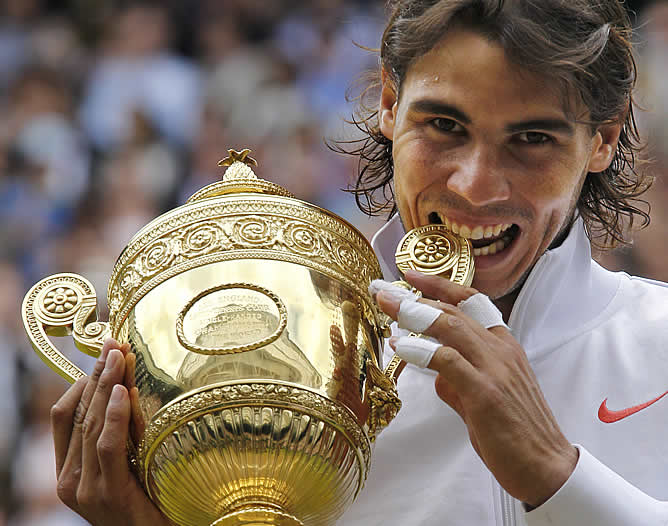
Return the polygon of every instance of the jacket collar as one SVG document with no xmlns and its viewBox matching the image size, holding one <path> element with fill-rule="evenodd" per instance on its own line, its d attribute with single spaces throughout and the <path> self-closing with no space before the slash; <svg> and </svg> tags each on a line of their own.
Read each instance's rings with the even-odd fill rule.
<svg viewBox="0 0 668 526">
<path fill-rule="evenodd" d="M 539 259 L 526 280 L 514 305 L 508 324 L 513 334 L 526 351 L 529 358 L 533 359 L 558 347 L 599 321 L 614 298 L 621 283 L 621 274 L 608 272 L 591 259 L 591 246 L 582 220 L 578 217 L 564 242 L 558 247 L 547 251 Z M 389 280 L 401 279 L 394 261 L 395 250 L 405 231 L 398 215 L 396 215 L 380 229 L 371 240 L 385 278 Z"/>
</svg>

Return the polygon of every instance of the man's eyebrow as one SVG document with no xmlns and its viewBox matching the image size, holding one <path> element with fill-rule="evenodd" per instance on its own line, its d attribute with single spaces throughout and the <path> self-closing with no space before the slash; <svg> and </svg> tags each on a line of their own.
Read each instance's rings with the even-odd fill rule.
<svg viewBox="0 0 668 526">
<path fill-rule="evenodd" d="M 517 133 L 536 130 L 543 131 L 548 131 L 570 135 L 574 135 L 574 126 L 569 121 L 562 119 L 546 118 L 544 119 L 533 119 L 510 124 L 506 126 L 506 131 L 509 133 Z"/>
<path fill-rule="evenodd" d="M 464 124 L 470 124 L 471 120 L 464 112 L 453 105 L 430 99 L 422 99 L 411 102 L 409 105 L 409 110 L 415 112 L 442 115 L 454 118 Z"/>
<path fill-rule="evenodd" d="M 526 131 L 539 130 L 565 134 L 570 135 L 574 135 L 574 127 L 568 120 L 556 118 L 537 118 L 510 124 L 506 126 L 507 133 L 518 133 Z M 409 104 L 409 110 L 414 112 L 448 116 L 453 118 L 464 124 L 471 124 L 471 119 L 467 114 L 456 106 L 441 101 L 430 99 L 420 99 L 414 101 Z"/>
</svg>

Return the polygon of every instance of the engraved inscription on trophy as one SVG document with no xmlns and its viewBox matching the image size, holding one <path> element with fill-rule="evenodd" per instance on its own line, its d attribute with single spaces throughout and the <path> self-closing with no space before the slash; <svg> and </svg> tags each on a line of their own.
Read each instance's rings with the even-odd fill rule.
<svg viewBox="0 0 668 526">
<path fill-rule="evenodd" d="M 279 297 L 267 289 L 252 284 L 234 283 L 221 285 L 204 291 L 191 300 L 182 310 L 177 319 L 177 335 L 180 342 L 184 347 L 194 352 L 208 355 L 227 354 L 247 351 L 259 348 L 273 342 L 281 335 L 287 324 L 287 315 L 285 307 Z"/>
</svg>

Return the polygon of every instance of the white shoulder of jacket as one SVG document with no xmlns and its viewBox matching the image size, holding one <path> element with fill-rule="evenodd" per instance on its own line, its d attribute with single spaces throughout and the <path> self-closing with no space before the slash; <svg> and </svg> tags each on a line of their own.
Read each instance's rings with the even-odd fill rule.
<svg viewBox="0 0 668 526">
<path fill-rule="evenodd" d="M 668 526 L 668 502 L 659 501 L 644 493 L 617 474 L 595 458 L 583 447 L 576 445 L 580 454 L 577 466 L 567 481 L 547 502 L 526 514 L 527 526 Z"/>
</svg>

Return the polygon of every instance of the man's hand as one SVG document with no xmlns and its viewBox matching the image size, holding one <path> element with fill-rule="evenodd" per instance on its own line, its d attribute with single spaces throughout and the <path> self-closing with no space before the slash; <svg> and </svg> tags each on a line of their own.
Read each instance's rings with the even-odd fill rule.
<svg viewBox="0 0 668 526">
<path fill-rule="evenodd" d="M 473 447 L 499 482 L 512 496 L 533 507 L 539 506 L 553 495 L 566 481 L 574 469 L 578 458 L 578 451 L 563 435 L 540 389 L 523 349 L 504 326 L 486 329 L 455 306 L 475 293 L 474 289 L 462 287 L 446 279 L 409 272 L 406 276 L 408 282 L 423 293 L 425 299 L 419 300 L 443 311 L 436 321 L 423 333 L 436 339 L 441 343 L 427 367 L 438 372 L 435 386 L 437 394 L 460 415 L 467 427 Z M 380 291 L 377 296 L 378 305 L 396 321 L 400 303 L 389 294 Z"/>
<path fill-rule="evenodd" d="M 59 498 L 68 506 L 95 526 L 137 526 L 149 524 L 153 526 L 168 526 L 172 523 L 165 518 L 148 498 L 129 469 L 126 445 L 131 417 L 131 406 L 129 392 L 123 384 L 129 345 L 119 346 L 114 340 L 108 339 L 105 343 L 98 361 L 91 376 L 80 379 L 68 390 L 52 408 L 51 417 L 55 448 Z"/>
</svg>

